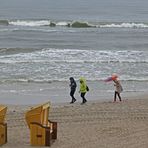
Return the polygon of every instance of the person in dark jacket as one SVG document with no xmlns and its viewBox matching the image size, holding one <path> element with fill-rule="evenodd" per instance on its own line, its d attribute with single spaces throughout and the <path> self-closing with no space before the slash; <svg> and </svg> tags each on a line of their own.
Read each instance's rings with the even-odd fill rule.
<svg viewBox="0 0 148 148">
<path fill-rule="evenodd" d="M 76 82 L 73 77 L 71 77 L 69 78 L 70 82 L 70 95 L 72 99 L 73 100 L 69 103 L 74 103 L 76 100 L 74 96 L 74 94 L 76 90 L 77 85 Z"/>
</svg>

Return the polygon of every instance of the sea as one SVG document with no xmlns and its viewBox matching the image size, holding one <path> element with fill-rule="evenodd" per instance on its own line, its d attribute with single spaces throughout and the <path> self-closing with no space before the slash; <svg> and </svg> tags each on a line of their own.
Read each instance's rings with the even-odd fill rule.
<svg viewBox="0 0 148 148">
<path fill-rule="evenodd" d="M 53 101 L 65 101 L 60 99 L 61 93 L 58 97 L 58 92 L 62 87 L 65 98 L 69 98 L 69 77 L 74 77 L 79 85 L 79 78 L 84 77 L 87 81 L 90 87 L 91 99 L 95 93 L 94 100 L 107 93 L 112 93 L 114 90 L 112 82 L 107 83 L 103 81 L 114 73 L 118 75 L 125 93 L 132 93 L 134 94 L 138 92 L 144 93 L 148 91 L 148 0 L 41 0 L 0 0 L 0 89 L 1 87 L 0 93 L 28 94 L 31 90 L 26 88 L 28 85 L 34 88 L 38 88 L 36 92 L 31 92 L 32 95 L 37 93 L 44 94 L 44 87 L 48 93 L 47 88 L 52 88 L 52 92 L 56 91 Z M 25 86 L 22 89 L 16 86 Z M 51 97 L 50 94 L 46 93 Z"/>
</svg>

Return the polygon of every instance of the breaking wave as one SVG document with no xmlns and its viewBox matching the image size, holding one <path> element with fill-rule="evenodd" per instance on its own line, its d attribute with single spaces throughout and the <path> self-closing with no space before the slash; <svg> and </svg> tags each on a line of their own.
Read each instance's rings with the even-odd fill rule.
<svg viewBox="0 0 148 148">
<path fill-rule="evenodd" d="M 49 20 L 0 20 L 0 25 L 4 25 L 6 26 L 10 25 L 19 26 L 28 26 L 32 27 L 45 26 L 53 27 L 60 26 L 68 27 L 81 28 L 86 28 L 90 27 L 97 28 L 148 28 L 148 23 L 138 22 L 95 22 L 79 21 L 54 21 L 56 22 Z"/>
<path fill-rule="evenodd" d="M 37 79 L 39 78 L 33 79 L 27 79 L 23 78 L 25 79 L 21 79 L 17 78 L 19 79 L 0 79 L 0 83 L 46 83 L 61 82 L 65 82 L 70 81 L 66 78 L 58 79 Z M 136 78 L 132 77 L 134 78 L 128 78 L 130 79 L 125 78 L 124 80 L 124 78 L 120 78 L 121 81 L 127 81 L 131 82 L 129 81 L 142 82 L 148 82 L 148 78 L 138 78 L 134 77 Z M 96 78 L 92 78 L 86 77 L 87 79 L 87 81 L 99 81 L 103 82 L 104 81 L 106 77 L 104 78 L 99 78 L 101 79 Z M 80 80 L 76 78 L 75 80 L 77 81 Z"/>
<path fill-rule="evenodd" d="M 65 49 L 47 48 L 43 49 L 23 48 L 1 48 L 0 51 L 0 63 L 30 63 L 28 62 L 37 63 L 85 63 L 90 63 L 88 64 L 95 63 L 136 63 L 134 64 L 141 63 L 148 63 L 148 53 L 147 51 L 129 50 L 119 51 L 121 50 L 116 51 L 112 50 L 91 50 L 71 49 Z"/>
<path fill-rule="evenodd" d="M 9 25 L 9 21 L 7 20 L 0 20 L 0 25 Z"/>
</svg>

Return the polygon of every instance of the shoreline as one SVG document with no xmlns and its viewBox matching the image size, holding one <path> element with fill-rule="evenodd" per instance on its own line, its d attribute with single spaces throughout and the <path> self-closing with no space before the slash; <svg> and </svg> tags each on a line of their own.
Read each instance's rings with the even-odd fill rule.
<svg viewBox="0 0 148 148">
<path fill-rule="evenodd" d="M 55 83 L 43 84 L 26 83 L 2 84 L 0 86 L 0 92 L 1 94 L 0 99 L 0 103 L 5 104 L 19 104 L 17 105 L 38 104 L 43 102 L 52 101 L 50 102 L 54 104 L 57 103 L 66 103 L 71 101 L 71 98 L 69 94 L 70 92 L 69 86 L 69 82 L 53 82 Z M 92 82 L 88 81 L 88 85 L 90 89 L 90 90 L 86 95 L 88 102 L 91 101 L 103 100 L 104 101 L 111 101 L 113 100 L 114 92 L 114 88 L 112 83 L 106 83 L 95 81 Z M 127 84 L 123 83 L 123 89 L 124 87 L 123 93 L 121 93 L 123 100 L 129 98 L 135 98 L 135 97 L 140 95 L 147 94 L 147 82 L 143 84 L 137 87 L 136 85 L 131 84 L 133 88 L 135 87 L 144 88 L 144 91 L 137 91 L 139 92 L 134 91 L 130 91 L 129 86 Z M 77 81 L 78 86 L 75 95 L 77 102 L 81 102 L 81 98 L 79 92 L 78 94 L 79 89 L 79 85 Z"/>
</svg>

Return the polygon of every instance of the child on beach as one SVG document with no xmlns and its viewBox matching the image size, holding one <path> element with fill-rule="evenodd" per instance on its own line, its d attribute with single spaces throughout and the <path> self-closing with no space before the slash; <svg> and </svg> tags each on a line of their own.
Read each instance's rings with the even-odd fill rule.
<svg viewBox="0 0 148 148">
<path fill-rule="evenodd" d="M 87 87 L 88 89 L 86 82 L 87 81 L 83 78 L 80 78 L 80 91 L 79 91 L 82 99 L 82 103 L 80 104 L 83 104 L 87 102 L 86 97 L 85 99 L 85 95 L 88 90 Z"/>
<path fill-rule="evenodd" d="M 74 96 L 74 94 L 76 90 L 77 85 L 76 82 L 73 77 L 71 77 L 69 78 L 70 82 L 70 86 L 69 84 L 70 88 L 70 95 L 72 99 L 73 100 L 69 103 L 74 103 L 76 100 Z"/>
<path fill-rule="evenodd" d="M 119 80 L 117 78 L 119 77 L 117 75 L 113 75 L 112 78 L 112 79 L 114 83 L 115 89 L 114 98 L 114 102 L 116 102 L 116 99 L 118 95 L 119 100 L 122 101 L 121 98 L 120 94 L 123 90 L 123 89 Z"/>
</svg>

